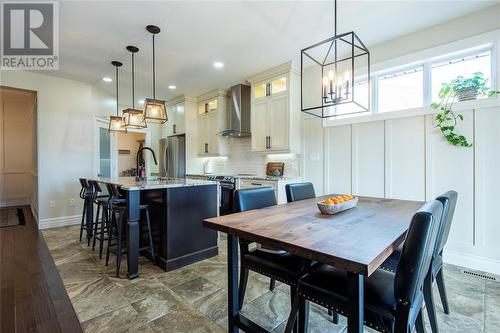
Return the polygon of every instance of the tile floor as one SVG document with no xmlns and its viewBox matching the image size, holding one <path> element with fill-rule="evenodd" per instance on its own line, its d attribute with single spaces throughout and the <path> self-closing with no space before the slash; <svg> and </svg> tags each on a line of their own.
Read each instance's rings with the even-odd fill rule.
<svg viewBox="0 0 500 333">
<path fill-rule="evenodd" d="M 79 226 L 43 230 L 44 237 L 75 310 L 85 331 L 94 333 L 101 332 L 225 332 L 227 318 L 226 313 L 226 249 L 223 240 L 220 245 L 220 255 L 175 271 L 166 273 L 145 259 L 141 259 L 139 278 L 131 281 L 126 278 L 126 259 L 122 264 L 121 278 L 114 277 L 114 261 L 106 268 L 104 260 L 99 260 L 97 253 L 92 252 L 85 242 L 78 243 Z M 443 314 L 436 287 L 435 289 L 440 332 L 500 332 L 500 283 L 488 281 L 462 274 L 457 267 L 448 265 L 445 270 L 451 313 L 448 317 Z M 283 332 L 290 307 L 288 286 L 278 283 L 274 292 L 269 291 L 269 278 L 251 273 L 242 313 L 268 330 L 279 333 Z M 345 332 L 347 320 L 341 316 L 338 326 L 330 322 L 326 310 L 316 306 L 311 306 L 309 332 Z"/>
</svg>

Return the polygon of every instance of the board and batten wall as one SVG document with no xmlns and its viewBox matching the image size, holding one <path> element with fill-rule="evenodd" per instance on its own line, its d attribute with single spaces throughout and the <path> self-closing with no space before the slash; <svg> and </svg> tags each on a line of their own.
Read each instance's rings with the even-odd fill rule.
<svg viewBox="0 0 500 333">
<path fill-rule="evenodd" d="M 498 215 L 498 207 L 500 200 L 500 98 L 491 98 L 486 100 L 463 102 L 458 108 L 465 118 L 459 125 L 458 130 L 473 141 L 473 148 L 456 147 L 448 143 L 434 126 L 434 116 L 430 108 L 422 108 L 422 114 L 396 118 L 348 124 L 323 128 L 321 119 L 305 118 L 303 123 L 304 151 L 304 179 L 314 182 L 318 195 L 330 193 L 351 193 L 356 195 L 424 201 L 429 200 L 448 190 L 457 190 L 459 197 L 452 227 L 445 251 L 445 260 L 450 263 L 500 275 L 500 219 Z"/>
</svg>

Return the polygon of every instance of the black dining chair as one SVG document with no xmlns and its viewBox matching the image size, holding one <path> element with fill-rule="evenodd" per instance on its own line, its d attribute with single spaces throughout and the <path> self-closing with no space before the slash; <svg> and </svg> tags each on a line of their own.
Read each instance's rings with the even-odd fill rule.
<svg viewBox="0 0 500 333">
<path fill-rule="evenodd" d="M 424 300 L 423 291 L 423 284 L 432 259 L 432 255 L 439 230 L 443 206 L 440 201 L 434 200 L 427 203 L 413 216 L 401 254 L 399 264 L 395 273 L 380 269 L 376 270 L 373 274 L 365 279 L 364 286 L 364 324 L 378 331 L 383 332 L 410 333 L 415 327 L 418 333 L 424 332 L 422 313 L 422 308 Z M 308 307 L 306 299 L 348 317 L 351 308 L 349 284 L 346 271 L 326 264 L 316 264 L 298 283 L 297 292 L 285 333 L 290 331 L 299 312 L 299 322 L 303 321 L 305 325 L 300 325 L 302 333 L 307 329 L 308 313 Z"/>
<path fill-rule="evenodd" d="M 426 278 L 424 282 L 424 297 L 431 327 L 433 333 L 439 332 L 432 290 L 434 280 L 437 284 L 443 308 L 445 314 L 449 314 L 449 308 L 446 293 L 443 274 L 443 250 L 448 238 L 450 230 L 458 197 L 457 191 L 448 191 L 435 199 L 439 201 L 443 204 L 443 212 L 437 241 L 433 252 L 431 264 Z M 401 257 L 401 246 L 382 264 L 381 268 L 390 271 L 395 272 Z"/>
<path fill-rule="evenodd" d="M 285 190 L 288 203 L 313 198 L 317 197 L 316 196 L 313 184 L 310 182 L 303 182 L 299 183 L 288 184 L 285 186 Z M 333 310 L 328 310 L 328 314 L 332 317 L 332 322 L 336 324 L 338 323 L 338 314 L 332 311 Z"/>
<path fill-rule="evenodd" d="M 285 187 L 286 195 L 288 203 L 301 200 L 308 199 L 316 197 L 313 184 L 309 182 L 304 182 L 300 183 L 287 184 Z"/>
<path fill-rule="evenodd" d="M 240 258 L 241 262 L 240 271 L 239 300 L 240 310 L 243 304 L 249 274 L 249 270 L 251 270 L 286 284 L 291 287 L 291 300 L 295 295 L 295 290 L 298 280 L 307 270 L 310 266 L 310 260 L 294 255 L 282 250 L 278 250 L 263 246 L 251 251 L 249 248 L 250 242 L 240 237 L 239 239 L 240 249 Z M 276 205 L 276 198 L 273 188 L 269 187 L 257 188 L 238 190 L 234 192 L 234 212 L 241 212 Z"/>
</svg>

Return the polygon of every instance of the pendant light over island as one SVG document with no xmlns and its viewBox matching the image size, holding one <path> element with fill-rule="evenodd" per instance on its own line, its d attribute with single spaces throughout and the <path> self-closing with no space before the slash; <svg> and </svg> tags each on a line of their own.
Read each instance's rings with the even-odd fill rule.
<svg viewBox="0 0 500 333">
<path fill-rule="evenodd" d="M 149 122 L 161 124 L 167 122 L 168 118 L 165 105 L 165 101 L 163 100 L 156 99 L 155 60 L 155 35 L 160 33 L 160 28 L 156 26 L 152 25 L 147 25 L 146 30 L 152 34 L 153 47 L 152 50 L 152 75 L 153 97 L 145 99 L 144 112 L 144 119 Z"/>
<path fill-rule="evenodd" d="M 134 60 L 134 55 L 140 50 L 134 46 L 127 46 L 126 48 L 131 54 L 131 61 L 132 67 L 131 71 L 132 75 L 132 104 L 131 108 L 126 108 L 128 109 L 123 110 L 123 118 L 125 125 L 127 129 L 139 129 L 146 128 L 147 124 L 145 120 L 143 115 L 143 111 L 135 108 L 135 80 L 134 71 L 135 67 Z"/>
<path fill-rule="evenodd" d="M 108 130 L 110 131 L 108 132 L 116 132 L 127 133 L 127 129 L 125 125 L 125 123 L 122 116 L 119 116 L 119 103 L 118 105 L 119 97 L 119 93 L 118 72 L 119 68 L 123 65 L 121 62 L 117 61 L 112 61 L 111 63 L 114 67 L 115 65 L 116 73 L 115 71 L 116 87 L 116 116 L 110 116 L 109 126 Z"/>
</svg>

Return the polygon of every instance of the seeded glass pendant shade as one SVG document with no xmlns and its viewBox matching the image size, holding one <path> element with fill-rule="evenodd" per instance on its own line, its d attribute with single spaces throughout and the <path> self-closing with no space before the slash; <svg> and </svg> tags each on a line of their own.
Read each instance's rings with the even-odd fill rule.
<svg viewBox="0 0 500 333">
<path fill-rule="evenodd" d="M 156 99 L 155 92 L 156 92 L 155 85 L 155 35 L 160 32 L 160 28 L 156 26 L 152 25 L 147 25 L 146 30 L 152 34 L 153 40 L 153 52 L 152 63 L 153 71 L 152 75 L 153 83 L 153 98 L 148 98 L 145 100 L 144 111 L 144 118 L 149 122 L 161 124 L 167 122 L 168 118 L 165 105 L 165 101 L 163 100 Z"/>
<path fill-rule="evenodd" d="M 365 112 L 369 112 L 370 100 L 370 55 L 369 51 L 353 31 L 337 35 L 337 1 L 334 0 L 334 36 L 301 50 L 301 111 L 322 118 L 342 116 Z"/>
<path fill-rule="evenodd" d="M 134 55 L 140 50 L 134 46 L 127 46 L 127 51 L 131 52 L 132 58 L 132 107 L 126 109 L 122 111 L 124 123 L 127 128 L 138 129 L 146 128 L 147 124 L 143 116 L 143 111 L 135 108 L 135 79 L 134 68 L 135 70 L 134 61 Z"/>
<path fill-rule="evenodd" d="M 127 133 L 127 129 L 124 122 L 123 117 L 119 116 L 119 112 L 118 99 L 119 95 L 118 74 L 118 70 L 123 64 L 120 62 L 116 61 L 112 61 L 111 63 L 114 67 L 115 65 L 116 72 L 115 76 L 116 84 L 116 116 L 111 116 L 110 118 L 108 131 L 111 132 L 116 132 Z"/>
</svg>

